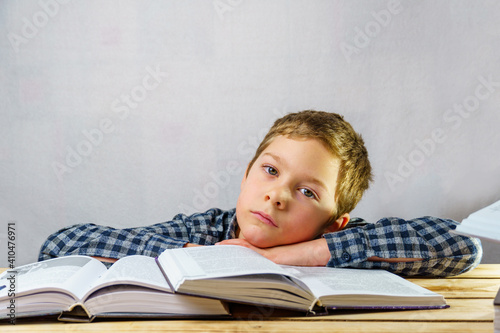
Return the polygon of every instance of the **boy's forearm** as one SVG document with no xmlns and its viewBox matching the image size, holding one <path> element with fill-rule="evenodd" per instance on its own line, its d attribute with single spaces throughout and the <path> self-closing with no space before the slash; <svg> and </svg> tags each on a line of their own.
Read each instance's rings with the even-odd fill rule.
<svg viewBox="0 0 500 333">
<path fill-rule="evenodd" d="M 291 260 L 295 260 L 305 266 L 326 266 L 330 260 L 331 256 L 326 239 L 321 238 L 312 241 L 291 245 L 291 247 L 297 247 L 298 258 L 291 258 Z M 400 262 L 407 262 L 422 261 L 422 258 L 382 258 L 375 256 L 367 257 L 367 261 L 395 263 Z"/>
<path fill-rule="evenodd" d="M 409 220 L 394 218 L 381 219 L 376 223 L 363 225 L 328 234 L 323 235 L 327 240 L 331 256 L 327 266 L 334 267 L 379 268 L 385 269 L 398 274 L 407 275 L 446 276 L 459 274 L 471 269 L 480 261 L 482 252 L 480 244 L 478 240 L 451 234 L 457 222 L 431 217 L 425 217 L 417 219 Z"/>
</svg>

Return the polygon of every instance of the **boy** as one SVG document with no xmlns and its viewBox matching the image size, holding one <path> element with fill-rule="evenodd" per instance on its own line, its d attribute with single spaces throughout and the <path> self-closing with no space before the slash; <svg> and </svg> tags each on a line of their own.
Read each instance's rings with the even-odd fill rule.
<svg viewBox="0 0 500 333">
<path fill-rule="evenodd" d="M 236 208 L 228 211 L 213 208 L 206 212 L 189 216 L 178 214 L 170 221 L 146 227 L 118 229 L 90 224 L 74 225 L 52 234 L 42 246 L 39 260 L 74 254 L 90 255 L 108 263 L 127 255 L 138 254 L 154 256 L 169 248 L 190 246 L 234 244 L 249 247 L 277 263 L 293 265 L 368 268 L 382 268 L 403 275 L 445 276 L 459 274 L 471 269 L 480 262 L 482 251 L 479 240 L 450 233 L 457 223 L 453 221 L 428 217 L 407 221 L 388 217 L 370 225 L 360 219 L 350 220 L 349 214 L 360 200 L 372 177 L 368 155 L 362 139 L 342 117 L 333 113 L 308 110 L 290 114 L 276 121 L 258 148 L 244 175 Z"/>
</svg>

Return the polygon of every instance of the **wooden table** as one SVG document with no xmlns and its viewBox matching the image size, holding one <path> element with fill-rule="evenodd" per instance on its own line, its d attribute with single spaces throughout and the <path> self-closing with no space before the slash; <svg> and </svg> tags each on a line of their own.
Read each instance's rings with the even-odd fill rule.
<svg viewBox="0 0 500 333">
<path fill-rule="evenodd" d="M 408 280 L 445 296 L 450 307 L 446 309 L 409 311 L 340 311 L 334 315 L 315 317 L 274 317 L 256 310 L 244 319 L 212 320 L 164 320 L 95 322 L 88 324 L 76 324 L 51 321 L 19 321 L 16 325 L 4 324 L 0 325 L 0 332 L 149 332 L 249 332 L 253 331 L 266 332 L 387 332 L 470 332 L 478 333 L 494 331 L 493 327 L 494 311 L 493 300 L 500 286 L 500 264 L 483 264 L 474 270 L 460 276 L 442 279 L 413 278 Z"/>
</svg>

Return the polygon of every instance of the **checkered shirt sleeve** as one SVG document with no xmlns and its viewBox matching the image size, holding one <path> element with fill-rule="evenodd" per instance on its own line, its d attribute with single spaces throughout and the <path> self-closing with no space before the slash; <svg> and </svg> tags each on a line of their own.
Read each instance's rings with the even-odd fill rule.
<svg viewBox="0 0 500 333">
<path fill-rule="evenodd" d="M 479 239 L 463 236 L 452 233 L 458 223 L 448 219 L 442 219 L 428 216 L 407 221 L 399 218 L 385 218 L 371 224 L 359 219 L 353 219 L 351 227 L 338 232 L 322 235 L 327 241 L 331 254 L 331 258 L 327 265 L 331 267 L 381 268 L 404 276 L 447 276 L 460 274 L 473 268 L 480 263 L 482 255 L 482 248 Z M 399 262 L 395 263 L 386 262 L 368 261 L 367 259 L 373 256 L 384 258 L 422 258 L 422 261 Z"/>
<path fill-rule="evenodd" d="M 211 209 L 204 213 L 199 213 L 188 216 L 179 213 L 170 221 L 142 227 L 119 229 L 87 223 L 74 225 L 60 230 L 49 236 L 42 246 L 39 255 L 39 261 L 67 255 L 84 255 L 118 259 L 125 256 L 138 254 L 155 257 L 166 249 L 182 247 L 188 242 L 203 245 L 212 245 L 226 237 L 227 230 L 233 220 L 234 210 L 226 211 L 215 209 Z"/>
</svg>

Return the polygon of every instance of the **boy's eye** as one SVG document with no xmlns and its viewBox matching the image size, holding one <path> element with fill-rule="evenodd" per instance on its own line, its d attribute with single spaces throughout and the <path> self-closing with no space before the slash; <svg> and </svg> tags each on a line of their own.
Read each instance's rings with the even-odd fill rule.
<svg viewBox="0 0 500 333">
<path fill-rule="evenodd" d="M 302 188 L 304 189 L 300 189 L 300 190 L 306 197 L 311 198 L 316 198 L 315 193 L 310 190 L 306 188 Z"/>
<path fill-rule="evenodd" d="M 278 173 L 278 171 L 274 168 L 271 166 L 264 166 L 265 171 L 269 174 L 273 176 L 276 176 Z"/>
</svg>

